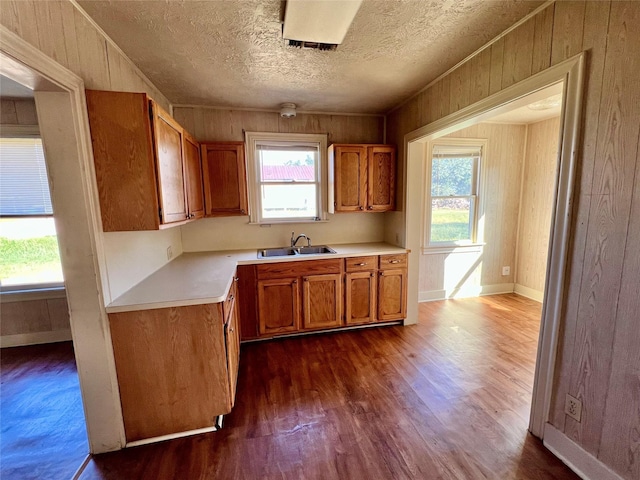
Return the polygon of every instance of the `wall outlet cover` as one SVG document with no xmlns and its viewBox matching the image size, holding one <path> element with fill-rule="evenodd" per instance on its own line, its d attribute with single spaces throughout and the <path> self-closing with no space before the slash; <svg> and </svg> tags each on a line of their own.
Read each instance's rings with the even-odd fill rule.
<svg viewBox="0 0 640 480">
<path fill-rule="evenodd" d="M 502 269 L 502 276 L 506 276 L 510 275 L 510 266 L 503 266 Z"/>
<path fill-rule="evenodd" d="M 565 413 L 572 418 L 578 422 L 581 422 L 582 405 L 581 401 L 574 397 L 566 393 L 565 408 Z"/>
<path fill-rule="evenodd" d="M 171 245 L 170 247 L 169 245 L 167 248 L 167 260 L 171 260 L 173 256 L 172 249 Z"/>
</svg>

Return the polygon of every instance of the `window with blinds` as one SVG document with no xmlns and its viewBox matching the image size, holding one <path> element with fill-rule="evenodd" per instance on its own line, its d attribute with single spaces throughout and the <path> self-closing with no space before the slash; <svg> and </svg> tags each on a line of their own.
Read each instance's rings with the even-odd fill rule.
<svg viewBox="0 0 640 480">
<path fill-rule="evenodd" d="M 28 138 L 0 138 L 0 290 L 18 290 L 44 288 L 63 285 L 63 278 L 48 181 L 45 159 L 40 138 L 26 137 Z"/>
<path fill-rule="evenodd" d="M 446 143 L 438 143 L 433 146 L 430 165 L 430 214 L 428 244 L 438 246 L 450 244 L 455 245 L 474 243 L 476 239 L 476 217 L 478 198 L 479 172 L 482 153 L 482 145 Z"/>
<path fill-rule="evenodd" d="M 311 135 L 303 135 L 305 139 L 297 140 L 295 134 L 247 134 L 251 140 L 247 150 L 251 149 L 249 168 L 255 181 L 252 198 L 252 221 L 259 223 L 270 223 L 304 221 L 316 221 L 322 217 L 322 193 L 321 141 L 304 141 Z"/>
</svg>

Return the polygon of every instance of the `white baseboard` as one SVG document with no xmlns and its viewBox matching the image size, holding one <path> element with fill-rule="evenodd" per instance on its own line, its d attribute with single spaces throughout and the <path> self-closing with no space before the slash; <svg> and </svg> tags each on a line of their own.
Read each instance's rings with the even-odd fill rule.
<svg viewBox="0 0 640 480">
<path fill-rule="evenodd" d="M 580 477 L 585 480 L 622 480 L 624 479 L 599 460 L 585 450 L 549 423 L 545 425 L 543 444 L 547 448 Z"/>
<path fill-rule="evenodd" d="M 453 298 L 464 298 L 499 294 L 510 293 L 514 292 L 514 283 L 505 283 L 503 284 L 497 284 L 457 288 L 448 290 L 441 290 L 423 291 L 419 292 L 419 302 L 425 302 L 441 300 Z"/>
<path fill-rule="evenodd" d="M 38 332 L 22 334 L 0 336 L 0 348 L 31 345 L 50 343 L 54 343 L 72 340 L 71 331 L 69 328 L 64 330 L 59 330 L 43 332 Z"/>
<path fill-rule="evenodd" d="M 514 288 L 514 292 L 519 295 L 523 296 L 538 302 L 542 303 L 544 298 L 544 292 L 533 289 L 516 283 Z"/>
</svg>

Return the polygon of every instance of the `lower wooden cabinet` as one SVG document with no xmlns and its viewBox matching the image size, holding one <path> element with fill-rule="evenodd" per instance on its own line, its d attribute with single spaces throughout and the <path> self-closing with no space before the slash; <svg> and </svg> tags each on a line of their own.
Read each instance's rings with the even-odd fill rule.
<svg viewBox="0 0 640 480">
<path fill-rule="evenodd" d="M 269 263 L 239 267 L 239 288 L 243 299 L 241 309 L 242 328 L 241 337 L 242 341 L 288 334 L 303 331 L 329 329 L 338 327 L 406 319 L 406 297 L 407 293 L 406 254 L 371 256 L 288 262 Z"/>
<path fill-rule="evenodd" d="M 339 327 L 342 323 L 342 274 L 326 274 L 324 275 L 303 276 L 303 329 L 311 329 Z"/>
<path fill-rule="evenodd" d="M 284 278 L 278 279 L 259 280 L 257 284 L 259 333 L 261 336 L 282 333 L 294 332 L 298 330 L 300 322 L 298 278 Z"/>
<path fill-rule="evenodd" d="M 127 442 L 213 426 L 218 415 L 230 413 L 232 405 L 224 327 L 222 304 L 208 304 L 109 314 L 110 327 Z"/>
<path fill-rule="evenodd" d="M 231 403 L 232 407 L 235 403 L 237 384 L 239 365 L 240 343 L 239 318 L 239 302 L 237 295 L 236 283 L 238 278 L 235 276 L 233 285 L 226 301 L 224 310 L 225 320 L 225 333 L 227 360 L 227 367 L 229 379 L 229 386 Z"/>
<path fill-rule="evenodd" d="M 365 271 L 361 272 L 346 273 L 345 278 L 345 321 L 347 325 L 356 325 L 374 322 L 376 319 L 376 296 L 377 276 L 374 271 Z"/>
<path fill-rule="evenodd" d="M 406 315 L 407 285 L 407 273 L 405 269 L 391 269 L 387 270 L 380 270 L 378 280 L 378 321 L 386 321 L 404 319 Z"/>
</svg>

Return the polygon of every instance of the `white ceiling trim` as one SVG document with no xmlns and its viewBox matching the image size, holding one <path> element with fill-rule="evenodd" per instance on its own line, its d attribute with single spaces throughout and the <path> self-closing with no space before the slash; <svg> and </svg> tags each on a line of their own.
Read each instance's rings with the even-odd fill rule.
<svg viewBox="0 0 640 480">
<path fill-rule="evenodd" d="M 474 52 L 469 55 L 422 88 L 400 103 L 384 114 L 388 115 L 403 106 L 411 100 L 425 91 L 468 61 L 501 39 L 539 13 L 544 10 L 557 1 L 558 0 L 548 0 L 543 4 L 541 5 L 529 14 L 508 28 Z"/>
</svg>

